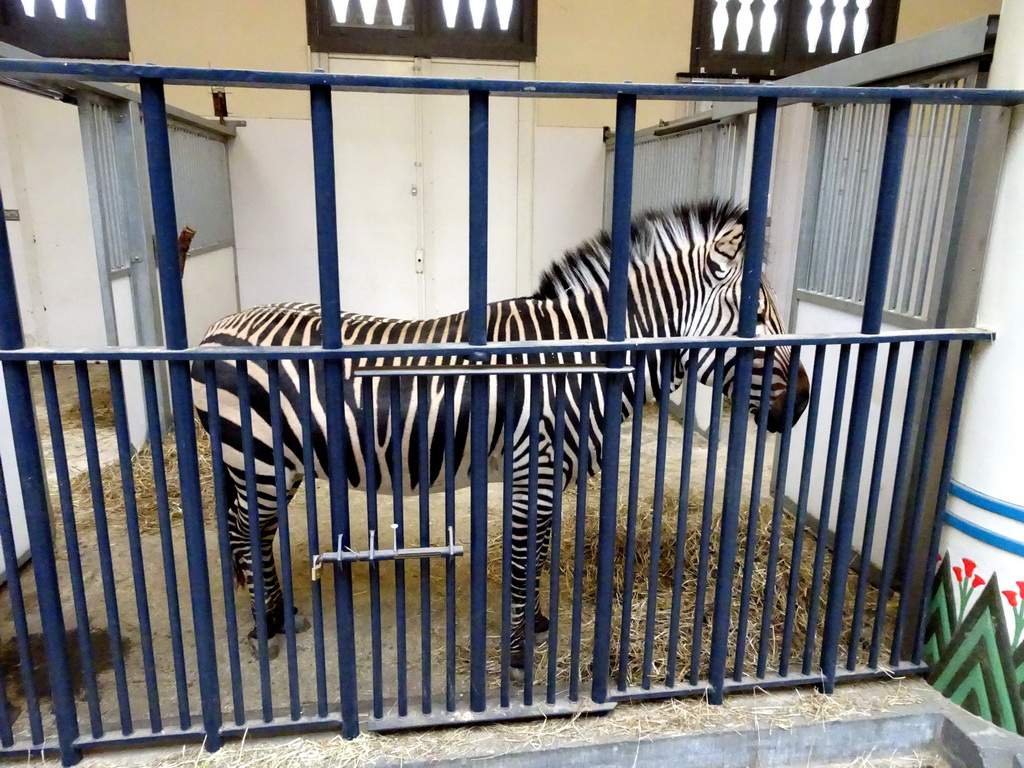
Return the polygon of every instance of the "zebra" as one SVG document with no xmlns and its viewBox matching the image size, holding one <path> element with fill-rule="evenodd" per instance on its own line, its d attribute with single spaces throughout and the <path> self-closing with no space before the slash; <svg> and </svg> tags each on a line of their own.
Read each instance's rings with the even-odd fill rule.
<svg viewBox="0 0 1024 768">
<path fill-rule="evenodd" d="M 737 332 L 742 257 L 746 228 L 745 208 L 715 199 L 641 214 L 631 221 L 627 329 L 628 338 L 732 335 Z M 554 467 L 555 375 L 543 374 L 536 437 L 536 582 L 526 584 L 531 462 L 531 388 L 522 373 L 510 391 L 489 375 L 489 482 L 502 479 L 505 423 L 512 423 L 511 666 L 523 668 L 527 589 L 536 590 L 549 553 L 552 505 L 557 482 L 568 488 L 582 472 L 595 475 L 601 459 L 603 415 L 605 404 L 601 376 L 570 372 L 562 377 L 566 400 L 563 423 L 562 467 Z M 467 365 L 466 360 L 453 357 L 344 360 L 345 464 L 349 486 L 369 492 L 388 493 L 396 481 L 405 496 L 419 490 L 421 402 L 426 402 L 427 479 L 432 492 L 445 488 L 444 446 L 448 420 L 455 420 L 453 475 L 457 488 L 469 485 L 470 377 L 453 375 L 454 392 L 447 404 L 442 376 L 354 377 L 355 369 L 378 365 L 448 366 Z M 493 302 L 487 306 L 487 338 L 491 341 L 563 340 L 605 338 L 611 237 L 604 232 L 565 253 L 543 273 L 534 295 Z M 273 544 L 281 511 L 277 507 L 267 364 L 248 363 L 248 383 L 267 635 L 269 655 L 277 656 L 285 629 L 283 599 L 274 561 Z M 219 359 L 214 366 L 228 512 L 230 550 L 237 580 L 248 587 L 256 616 L 238 369 L 234 362 Z M 288 303 L 254 307 L 213 323 L 200 346 L 319 346 L 322 342 L 320 305 Z M 341 321 L 344 345 L 430 344 L 467 341 L 467 312 L 413 322 L 344 312 Z M 280 361 L 280 382 L 285 482 L 289 501 L 303 479 L 303 450 L 298 366 L 307 362 Z M 655 350 L 646 356 L 643 400 L 657 398 L 664 387 L 676 390 L 686 374 L 688 355 L 678 350 Z M 311 447 L 316 475 L 329 479 L 322 362 L 312 363 Z M 772 360 L 768 429 L 779 432 L 785 419 L 790 357 L 789 347 L 776 347 Z M 588 352 L 491 355 L 491 363 L 573 366 L 599 363 L 599 356 Z M 758 335 L 786 332 L 770 285 L 763 279 L 759 290 Z M 196 406 L 203 428 L 210 430 L 202 366 L 197 363 L 192 373 Z M 756 348 L 750 410 L 757 416 L 766 358 L 765 348 Z M 809 381 L 802 365 L 798 372 L 793 421 L 799 419 L 809 398 Z M 715 351 L 703 348 L 698 358 L 698 380 L 709 385 L 714 378 Z M 624 418 L 632 415 L 636 371 L 626 375 L 621 410 Z M 549 623 L 535 598 L 534 636 L 542 643 Z M 392 476 L 392 440 L 401 439 L 402 477 Z M 400 435 L 393 434 L 392 387 L 398 387 Z M 725 393 L 731 392 L 735 351 L 726 352 Z M 296 615 L 296 630 L 308 628 L 308 620 Z M 248 640 L 257 653 L 256 630 L 251 630 Z"/>
</svg>

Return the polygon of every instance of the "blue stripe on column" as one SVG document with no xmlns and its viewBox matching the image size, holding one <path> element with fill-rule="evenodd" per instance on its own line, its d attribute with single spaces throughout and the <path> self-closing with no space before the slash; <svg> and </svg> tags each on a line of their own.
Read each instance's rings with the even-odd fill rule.
<svg viewBox="0 0 1024 768">
<path fill-rule="evenodd" d="M 1024 507 L 999 500 L 981 493 L 954 480 L 950 481 L 950 494 L 954 497 L 960 499 L 973 506 L 1024 523 Z"/>
<path fill-rule="evenodd" d="M 1019 556 L 1024 558 L 1024 542 L 994 532 L 986 528 L 979 526 L 951 513 L 947 510 L 944 521 L 951 527 L 979 541 L 1006 552 Z"/>
</svg>

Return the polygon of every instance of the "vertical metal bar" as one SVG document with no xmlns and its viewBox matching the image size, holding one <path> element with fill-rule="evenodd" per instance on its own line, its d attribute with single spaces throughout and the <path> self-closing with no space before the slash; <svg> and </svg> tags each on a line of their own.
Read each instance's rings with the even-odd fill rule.
<svg viewBox="0 0 1024 768">
<path fill-rule="evenodd" d="M 765 581 L 766 586 L 763 601 L 756 673 L 757 678 L 763 678 L 766 674 L 770 642 L 771 642 L 779 551 L 782 531 L 782 518 L 784 511 L 785 490 L 787 484 L 795 402 L 800 367 L 801 347 L 791 347 L 790 366 L 787 381 L 787 394 L 785 404 L 785 418 L 779 444 L 775 467 L 774 499 L 767 565 Z"/>
<path fill-rule="evenodd" d="M 471 487 L 470 536 L 471 604 L 470 645 L 470 709 L 476 713 L 486 709 L 487 575 L 487 507 L 488 399 L 489 377 L 474 375 L 471 379 L 470 461 Z M 471 91 L 469 95 L 469 308 L 467 319 L 469 344 L 484 346 L 487 341 L 487 258 L 489 93 L 485 91 Z M 487 353 L 481 349 L 473 359 L 480 362 L 487 359 Z"/>
<path fill-rule="evenodd" d="M 738 624 L 733 679 L 738 681 L 742 679 L 747 640 L 747 635 L 758 524 L 760 517 L 761 488 L 764 469 L 764 461 L 768 414 L 770 407 L 774 361 L 776 350 L 773 346 L 765 350 L 761 378 L 754 460 L 751 479 L 751 487 L 748 506 L 748 517 L 745 541 L 745 553 L 739 617 Z"/>
<path fill-rule="evenodd" d="M 383 546 L 380 535 L 377 505 L 378 474 L 377 469 L 377 450 L 375 432 L 377 415 L 374 406 L 373 388 L 374 378 L 367 377 L 362 380 L 362 406 L 363 423 L 362 454 L 364 458 L 367 513 L 367 529 L 369 533 L 371 550 Z M 378 719 L 383 717 L 382 639 L 379 562 L 371 560 L 369 564 L 370 588 L 373 702 L 373 716 Z"/>
<path fill-rule="evenodd" d="M 676 553 L 673 571 L 672 600 L 666 680 L 665 685 L 670 688 L 675 686 L 678 657 L 678 644 L 681 615 L 681 600 L 686 536 L 689 506 L 693 440 L 695 424 L 695 408 L 696 386 L 698 378 L 699 349 L 694 348 L 689 351 L 685 371 L 686 381 L 684 403 L 684 428 L 681 456 L 676 533 Z"/>
<path fill-rule="evenodd" d="M 319 281 L 322 324 L 322 344 L 325 349 L 337 349 L 342 347 L 333 120 L 330 86 L 312 85 L 310 92 Z M 340 539 L 343 547 L 348 547 L 351 539 L 349 513 L 348 480 L 345 458 L 348 447 L 348 434 L 343 411 L 345 388 L 343 361 L 339 359 L 326 359 L 323 366 L 327 436 L 329 490 L 333 541 Z M 338 646 L 338 670 L 341 695 L 342 735 L 351 739 L 359 733 L 358 695 L 351 565 L 343 562 L 335 570 L 334 584 Z"/>
<path fill-rule="evenodd" d="M 578 430 L 579 439 L 577 478 L 577 500 L 575 514 L 573 582 L 573 594 L 571 622 L 569 700 L 579 701 L 583 587 L 583 573 L 585 566 L 585 553 L 584 549 L 586 518 L 587 479 L 589 475 L 592 408 L 595 376 L 583 375 L 582 379 L 579 406 L 580 419 Z"/>
<path fill-rule="evenodd" d="M 430 443 L 428 387 L 430 380 L 424 377 L 417 377 L 414 382 L 417 404 L 417 439 L 418 453 L 417 476 L 419 496 L 419 546 L 424 547 L 430 546 Z M 430 560 L 425 558 L 420 560 L 420 601 L 421 667 L 422 671 L 421 682 L 422 694 L 421 707 L 423 714 L 430 714 L 432 710 L 431 605 L 431 575 Z"/>
<path fill-rule="evenodd" d="M 907 533 L 907 541 L 914 543 L 914 549 L 907 555 L 902 574 L 900 597 L 896 622 L 894 630 L 890 660 L 892 664 L 898 663 L 903 656 L 901 645 L 910 615 L 911 602 L 908 598 L 910 584 L 920 564 L 920 547 L 915 546 L 922 534 L 922 521 L 935 441 L 936 426 L 939 421 L 949 342 L 941 341 L 938 346 L 930 383 L 931 389 L 921 445 L 921 452 L 913 505 Z M 930 569 L 933 564 L 925 562 L 923 568 Z M 936 516 L 941 518 L 937 511 Z"/>
<path fill-rule="evenodd" d="M 125 736 L 132 733 L 134 729 L 131 713 L 124 658 L 119 611 L 108 526 L 94 414 L 87 362 L 79 361 L 75 365 L 82 423 L 96 532 L 97 549 L 110 644 L 110 652 L 114 674 L 121 728 Z"/>
<path fill-rule="evenodd" d="M 921 370 L 925 348 L 924 343 L 919 341 L 913 347 L 910 370 L 907 381 L 907 392 L 893 487 L 892 498 L 886 535 L 881 577 L 879 583 L 868 665 L 873 668 L 877 666 L 881 647 L 882 634 L 886 621 L 886 609 L 897 563 L 897 550 L 904 519 L 910 470 L 909 457 L 916 441 L 915 424 Z"/>
<path fill-rule="evenodd" d="M 296 365 L 299 379 L 300 413 L 302 436 L 308 546 L 311 559 L 320 553 L 319 530 L 319 520 L 317 512 L 315 456 L 312 432 L 312 400 L 310 366 L 309 361 L 298 361 Z M 328 713 L 322 591 L 320 580 L 311 581 L 312 615 L 318 717 L 325 718 Z"/>
<path fill-rule="evenodd" d="M 606 375 L 601 458 L 601 490 L 597 558 L 597 576 L 593 656 L 592 699 L 601 704 L 607 699 L 610 648 L 613 574 L 613 555 L 618 499 L 618 470 L 621 428 L 624 373 Z M 625 340 L 630 249 L 632 178 L 635 139 L 636 99 L 634 95 L 620 94 L 617 98 L 610 267 L 607 309 L 607 340 L 615 341 Z M 625 352 L 613 352 L 608 355 L 608 365 L 615 369 L 625 364 Z"/>
<path fill-rule="evenodd" d="M 731 615 L 732 588 L 734 579 L 748 416 L 747 410 L 752 383 L 753 348 L 745 347 L 736 351 L 732 393 L 733 407 L 731 413 L 716 587 L 710 655 L 709 676 L 711 686 L 710 703 L 721 703 L 724 691 Z M 767 220 L 777 104 L 775 98 L 759 97 L 756 118 L 745 247 L 737 334 L 745 339 L 756 336 L 758 307 Z"/>
<path fill-rule="evenodd" d="M 206 396 L 213 476 L 215 507 L 220 554 L 227 634 L 228 654 L 235 724 L 241 726 L 246 722 L 246 718 L 239 652 L 239 637 L 235 596 L 235 569 L 228 524 L 227 482 L 234 482 L 227 475 L 223 461 L 222 426 L 219 408 L 219 395 L 216 369 L 217 361 L 206 361 L 203 368 Z M 226 368 L 234 364 L 225 361 L 218 363 Z M 236 506 L 236 514 L 240 513 Z"/>
<path fill-rule="evenodd" d="M 710 566 L 710 545 L 721 426 L 725 357 L 726 350 L 719 349 L 714 352 L 714 365 L 711 415 L 707 439 L 707 449 L 701 529 L 695 602 L 689 679 L 691 685 L 697 685 L 700 673 L 700 661 L 703 645 L 703 629 L 705 621 L 706 592 Z"/>
<path fill-rule="evenodd" d="M 283 608 L 283 622 L 285 634 L 289 691 L 290 715 L 294 721 L 301 716 L 295 624 L 294 594 L 292 580 L 290 528 L 288 517 L 288 491 L 285 480 L 285 464 L 281 398 L 280 361 L 268 360 L 268 393 L 270 409 L 276 508 L 280 547 Z"/>
<path fill-rule="evenodd" d="M 915 620 L 917 625 L 911 659 L 912 663 L 920 663 L 923 651 L 935 570 L 942 530 L 944 526 L 944 509 L 948 495 L 964 397 L 969 371 L 973 346 L 973 341 L 963 341 L 961 347 L 949 416 L 949 422 L 945 445 L 941 472 L 929 547 L 924 563 L 924 582 L 920 593 L 925 598 L 919 602 Z"/>
<path fill-rule="evenodd" d="M 153 650 L 151 622 L 149 608 L 133 471 L 131 445 L 128 430 L 128 420 L 120 361 L 110 361 L 108 367 L 121 478 L 122 489 L 124 496 L 126 525 L 137 615 L 139 626 L 145 684 L 147 693 L 151 729 L 155 732 L 162 730 L 162 719 L 160 711 L 155 659 Z"/>
<path fill-rule="evenodd" d="M 142 361 L 141 365 L 148 432 L 153 471 L 153 481 L 158 511 L 163 571 L 168 607 L 168 616 L 174 668 L 180 727 L 185 730 L 191 727 L 191 719 L 182 634 L 181 614 L 178 590 L 177 569 L 171 528 L 160 412 L 155 370 L 153 361 Z"/>
<path fill-rule="evenodd" d="M 256 481 L 255 457 L 250 382 L 247 362 L 241 359 L 237 364 L 237 392 L 241 425 L 241 434 L 245 481 L 245 505 L 250 553 L 250 574 L 252 581 L 252 596 L 254 607 L 255 634 L 258 648 L 258 663 L 261 693 L 262 715 L 265 722 L 273 720 L 273 708 L 268 647 L 268 614 L 266 602 L 266 587 L 263 568 L 263 547 L 259 498 Z"/>
<path fill-rule="evenodd" d="M 632 410 L 631 451 L 629 481 L 627 497 L 626 547 L 624 568 L 617 683 L 618 690 L 625 691 L 628 683 L 628 664 L 632 617 L 631 612 L 635 577 L 637 511 L 638 503 L 641 459 L 640 450 L 643 434 L 643 409 L 646 384 L 646 355 L 639 351 L 632 360 L 634 364 Z"/>
<path fill-rule="evenodd" d="M 554 704 L 557 696 L 557 676 L 560 582 L 562 519 L 563 495 L 566 475 L 564 469 L 565 451 L 566 378 L 564 374 L 556 376 L 555 389 L 554 437 L 552 515 L 549 538 L 550 555 L 549 578 L 548 682 L 547 687 L 547 704 Z"/>
<path fill-rule="evenodd" d="M 29 724 L 30 737 L 33 744 L 42 744 L 45 739 L 38 694 L 33 676 L 33 664 L 30 648 L 30 636 L 27 621 L 27 616 L 21 584 L 21 575 L 16 565 L 18 561 L 10 515 L 7 492 L 2 463 L 0 461 L 0 546 L 5 563 L 13 564 L 8 568 L 7 587 L 10 593 L 12 616 L 15 627 L 15 639 L 24 692 L 24 698 Z"/>
<path fill-rule="evenodd" d="M 94 738 L 102 736 L 104 731 L 89 626 L 89 618 L 73 497 L 53 362 L 44 362 L 40 365 L 57 481 L 76 621 L 76 628 L 82 673 L 90 718 L 91 731 Z M 20 589 L 20 575 L 11 570 L 7 575 L 16 627 L 25 618 Z M 6 504 L 6 491 L 3 485 L 2 469 L 0 471 L 0 505 Z M 26 706 L 34 700 L 35 694 L 30 685 L 26 690 Z M 9 512 L 4 508 L 0 508 L 0 523 L 7 519 Z M 23 672 L 30 667 L 22 661 Z M 6 562 L 13 562 L 5 551 Z M 34 718 L 30 708 L 28 717 Z"/>
<path fill-rule="evenodd" d="M 402 418 L 400 380 L 392 377 L 387 382 L 389 393 L 391 437 L 390 443 L 392 465 L 390 470 L 392 491 L 394 543 L 395 549 L 405 548 L 404 521 L 404 492 L 403 451 L 404 423 Z M 408 714 L 407 655 L 407 640 L 405 566 L 404 560 L 394 559 L 395 588 L 396 644 L 398 713 L 401 718 Z"/>
<path fill-rule="evenodd" d="M 7 692 L 7 682 L 5 678 L 0 678 L 0 745 L 11 748 L 14 744 L 14 736 L 11 721 L 10 704 Z M 0 501 L 0 506 L 4 503 Z"/>
<path fill-rule="evenodd" d="M 840 348 L 824 471 L 821 500 L 819 505 L 818 532 L 815 543 L 809 603 L 807 607 L 808 618 L 803 652 L 802 671 L 804 675 L 812 674 L 813 655 L 820 607 L 821 586 L 824 578 L 825 559 L 835 486 L 835 477 L 848 381 L 851 346 L 844 343 Z"/>
<path fill-rule="evenodd" d="M 538 580 L 537 572 L 538 505 L 540 420 L 543 395 L 543 380 L 539 374 L 530 375 L 529 439 L 527 499 L 526 585 L 524 655 L 524 687 L 523 702 L 525 706 L 533 706 L 535 631 Z"/>
<path fill-rule="evenodd" d="M 204 746 L 209 751 L 216 751 L 222 745 L 220 695 L 207 558 L 189 366 L 186 360 L 168 362 L 177 451 L 189 576 L 205 736 Z M 177 242 L 177 231 L 163 82 L 157 79 L 141 78 L 140 83 L 150 189 L 154 218 L 155 240 L 166 343 L 169 348 L 184 349 L 188 344 Z"/>
<path fill-rule="evenodd" d="M 500 706 L 507 708 L 510 704 L 510 694 L 511 676 L 510 672 L 511 650 L 511 569 L 513 540 L 512 535 L 512 527 L 514 496 L 513 492 L 514 438 L 516 407 L 515 398 L 515 379 L 511 376 L 507 375 L 501 378 L 504 392 L 503 449 L 502 562 L 501 626 L 501 650 Z"/>
<path fill-rule="evenodd" d="M 822 640 L 821 665 L 825 675 L 824 690 L 829 693 L 834 687 L 839 638 L 842 629 L 846 584 L 852 553 L 852 538 L 856 515 L 875 366 L 878 348 L 877 344 L 865 344 L 859 350 L 838 511 L 831 574 Z M 892 100 L 881 174 L 879 197 L 868 274 L 861 331 L 865 334 L 877 334 L 880 330 L 893 237 L 910 108 L 910 102 L 903 100 Z"/>
<path fill-rule="evenodd" d="M 881 493 L 882 474 L 885 468 L 885 459 L 897 368 L 899 362 L 900 344 L 889 344 L 889 350 L 879 415 L 872 470 L 860 556 L 860 563 L 847 658 L 847 670 L 855 670 L 863 625 L 863 617 L 869 577 L 871 570 L 871 558 L 879 497 Z"/>
<path fill-rule="evenodd" d="M 806 537 L 804 533 L 805 528 L 813 458 L 817 434 L 817 423 L 821 396 L 824 365 L 828 347 L 820 346 L 815 348 L 810 401 L 806 418 L 806 427 L 795 523 L 795 534 L 791 549 L 790 568 L 782 642 L 779 659 L 779 675 L 784 678 L 788 673 L 795 624 L 795 620 L 803 545 Z"/>
<path fill-rule="evenodd" d="M 82 755 L 75 744 L 79 731 L 65 638 L 65 626 L 56 568 L 54 548 L 45 483 L 45 474 L 40 455 L 27 365 L 23 362 L 11 362 L 1 365 L 15 446 L 18 446 L 16 461 L 20 478 L 44 638 L 60 752 L 65 766 L 77 763 Z M 0 225 L 0 349 L 16 349 L 25 346 L 6 223 Z M 9 510 L 3 508 L 0 512 L 0 532 L 12 546 L 3 554 L 12 571 L 16 569 Z M 8 580 L 13 585 L 17 578 Z"/>
<path fill-rule="evenodd" d="M 675 355 L 667 351 L 662 351 L 659 363 L 658 385 L 656 389 L 658 408 L 658 423 L 651 527 L 650 560 L 649 564 L 642 679 L 641 684 L 644 689 L 650 688 L 653 671 L 653 652 L 655 628 L 657 618 L 658 580 L 660 572 L 661 542 L 664 501 L 665 473 L 667 454 L 666 448 L 668 427 L 670 385 Z M 639 446 L 634 446 L 634 454 L 639 453 Z M 683 546 L 683 542 L 678 542 L 677 546 Z"/>
<path fill-rule="evenodd" d="M 455 428 L 456 416 L 454 395 L 455 379 L 449 376 L 444 378 L 442 421 L 444 432 L 445 524 L 446 536 L 455 537 Z M 445 575 L 446 623 L 446 711 L 455 712 L 457 696 L 455 667 L 456 641 L 455 572 L 455 558 L 447 558 Z"/>
</svg>

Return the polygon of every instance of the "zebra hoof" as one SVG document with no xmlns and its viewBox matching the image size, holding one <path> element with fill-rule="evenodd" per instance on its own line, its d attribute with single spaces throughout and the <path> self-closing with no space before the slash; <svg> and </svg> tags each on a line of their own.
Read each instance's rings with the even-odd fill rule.
<svg viewBox="0 0 1024 768">
<path fill-rule="evenodd" d="M 294 618 L 294 627 L 296 633 L 301 633 L 311 629 L 311 623 L 308 618 L 296 611 Z"/>
<path fill-rule="evenodd" d="M 510 666 L 510 678 L 511 682 L 517 685 L 523 685 L 525 682 L 525 672 L 522 667 Z"/>
<path fill-rule="evenodd" d="M 279 656 L 281 649 L 281 635 L 276 635 L 267 639 L 267 656 L 268 660 L 274 660 Z M 260 659 L 260 653 L 259 640 L 254 631 L 248 638 L 250 649 L 253 655 L 256 659 Z"/>
</svg>

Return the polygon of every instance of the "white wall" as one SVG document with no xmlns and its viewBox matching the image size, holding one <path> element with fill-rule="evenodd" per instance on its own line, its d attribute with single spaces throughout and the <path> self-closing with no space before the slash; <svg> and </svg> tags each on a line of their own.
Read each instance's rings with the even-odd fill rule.
<svg viewBox="0 0 1024 768">
<path fill-rule="evenodd" d="M 532 274 L 535 285 L 541 273 L 567 250 L 598 234 L 602 226 L 603 212 L 605 151 L 602 128 L 577 128 L 537 127 L 535 140 L 533 261 Z"/>
<path fill-rule="evenodd" d="M 183 279 L 183 288 L 188 341 L 190 345 L 196 345 L 213 322 L 238 310 L 235 268 L 235 249 L 231 246 L 191 256 L 187 259 Z"/>
<path fill-rule="evenodd" d="M 0 146 L 0 179 L 3 183 L 4 207 L 19 210 L 20 221 L 9 223 L 24 326 L 29 343 L 57 347 L 105 346 L 106 340 L 78 114 L 76 106 L 0 87 Z"/>
<path fill-rule="evenodd" d="M 871 554 L 873 564 L 881 565 L 892 498 L 897 456 L 907 393 L 907 383 L 912 353 L 912 344 L 904 344 L 900 354 L 887 430 L 886 446 Z M 811 382 L 815 388 L 822 387 L 808 497 L 808 515 L 820 521 L 825 484 L 826 464 L 838 376 L 839 347 L 829 347 L 821 382 Z M 860 488 L 854 536 L 855 550 L 861 551 L 880 409 L 889 346 L 881 346 L 875 372 Z M 794 333 L 859 333 L 861 320 L 859 316 L 800 300 L 797 305 Z M 852 346 L 844 400 L 828 526 L 831 531 L 835 528 L 858 351 L 857 346 Z M 785 496 L 795 502 L 798 496 L 808 425 L 808 411 L 793 429 Z M 808 349 L 803 351 L 801 361 L 810 376 L 815 355 Z M 882 333 L 900 330 L 883 323 Z M 918 399 L 927 396 L 919 392 Z"/>
</svg>

